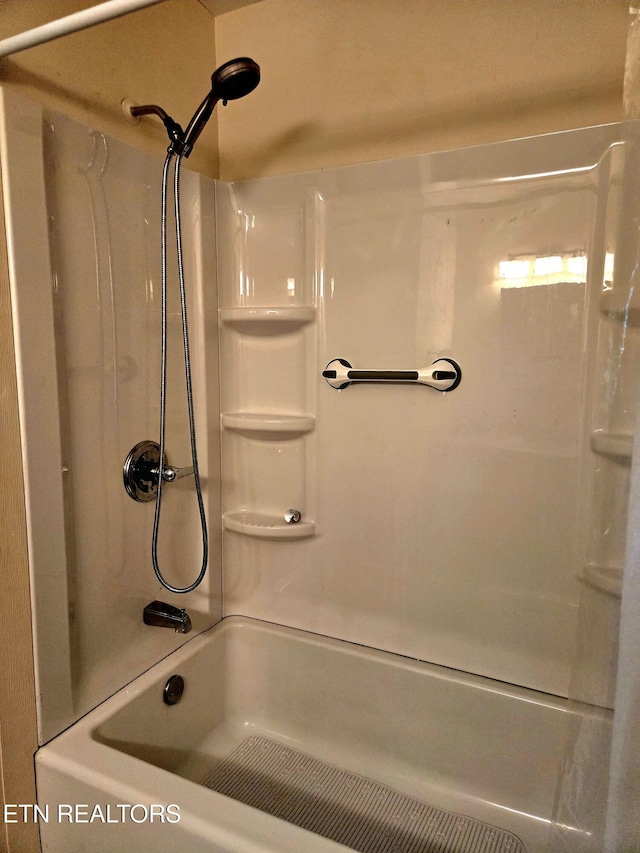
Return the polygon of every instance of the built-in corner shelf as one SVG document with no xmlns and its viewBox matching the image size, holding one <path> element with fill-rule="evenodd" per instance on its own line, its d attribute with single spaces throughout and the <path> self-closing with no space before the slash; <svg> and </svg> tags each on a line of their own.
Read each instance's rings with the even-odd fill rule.
<svg viewBox="0 0 640 853">
<path fill-rule="evenodd" d="M 640 308 L 637 303 L 637 298 L 632 298 L 627 294 L 625 298 L 614 290 L 610 290 L 603 293 L 600 302 L 600 309 L 603 314 L 612 319 L 620 321 L 632 326 L 640 326 Z"/>
<path fill-rule="evenodd" d="M 280 516 L 265 514 L 243 510 L 224 513 L 223 518 L 223 525 L 225 529 L 256 538 L 282 540 L 302 539 L 315 535 L 315 522 L 303 519 L 296 523 L 287 524 L 284 520 L 284 515 Z"/>
<path fill-rule="evenodd" d="M 605 430 L 595 430 L 591 436 L 591 447 L 594 452 L 602 455 L 611 457 L 623 462 L 629 462 L 632 456 L 634 436 L 628 432 L 616 432 Z"/>
<path fill-rule="evenodd" d="M 222 324 L 242 333 L 252 335 L 279 335 L 293 332 L 312 322 L 315 318 L 316 312 L 314 307 L 241 307 L 220 309 L 220 319 Z"/>
<path fill-rule="evenodd" d="M 241 411 L 224 413 L 221 417 L 222 426 L 226 429 L 231 430 L 251 438 L 266 440 L 274 440 L 293 439 L 312 431 L 315 425 L 315 416 L 310 414 L 257 413 Z"/>
<path fill-rule="evenodd" d="M 589 564 L 584 567 L 583 580 L 586 584 L 614 597 L 621 597 L 622 593 L 623 575 L 623 566 L 605 566 L 594 564 Z"/>
</svg>

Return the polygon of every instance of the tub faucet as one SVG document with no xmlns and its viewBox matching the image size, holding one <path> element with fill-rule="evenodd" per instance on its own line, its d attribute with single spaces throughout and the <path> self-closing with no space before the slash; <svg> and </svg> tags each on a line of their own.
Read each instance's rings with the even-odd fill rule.
<svg viewBox="0 0 640 853">
<path fill-rule="evenodd" d="M 184 634 L 190 633 L 192 626 L 190 618 L 185 610 L 157 600 L 149 604 L 144 608 L 143 619 L 145 624 L 162 627 L 174 628 L 175 631 Z"/>
</svg>

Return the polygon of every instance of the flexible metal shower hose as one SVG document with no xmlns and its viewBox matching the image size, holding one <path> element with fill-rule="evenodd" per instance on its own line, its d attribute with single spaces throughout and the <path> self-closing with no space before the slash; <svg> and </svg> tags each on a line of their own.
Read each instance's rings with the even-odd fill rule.
<svg viewBox="0 0 640 853">
<path fill-rule="evenodd" d="M 208 560 L 208 540 L 206 519 L 198 466 L 190 359 L 187 312 L 183 263 L 179 184 L 182 155 L 176 155 L 174 174 L 174 197 L 176 244 L 182 323 L 186 386 L 192 463 L 202 534 L 202 565 L 199 574 L 193 583 L 185 587 L 176 587 L 166 581 L 158 565 L 157 547 L 160 522 L 165 459 L 166 386 L 167 370 L 167 240 L 166 236 L 167 212 L 167 190 L 169 170 L 174 154 L 169 151 L 165 160 L 162 181 L 161 241 L 161 312 L 162 316 L 161 351 L 160 440 L 158 482 L 152 540 L 152 563 L 157 578 L 166 589 L 174 593 L 187 593 L 197 588 L 205 576 Z"/>
</svg>

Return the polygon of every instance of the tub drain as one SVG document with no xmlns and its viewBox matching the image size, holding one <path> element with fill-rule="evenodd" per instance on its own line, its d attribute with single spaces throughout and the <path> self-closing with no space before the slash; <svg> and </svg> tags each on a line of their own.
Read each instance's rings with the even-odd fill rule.
<svg viewBox="0 0 640 853">
<path fill-rule="evenodd" d="M 361 776 L 347 772 L 260 736 L 253 736 L 245 741 L 201 782 L 204 786 L 362 853 L 527 853 L 522 843 L 514 834 L 475 819 L 439 809 Z"/>
</svg>

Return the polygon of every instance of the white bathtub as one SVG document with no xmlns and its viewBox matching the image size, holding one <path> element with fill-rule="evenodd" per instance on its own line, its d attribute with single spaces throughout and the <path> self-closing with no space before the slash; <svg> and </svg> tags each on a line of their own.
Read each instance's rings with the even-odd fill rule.
<svg viewBox="0 0 640 853">
<path fill-rule="evenodd" d="M 378 781 L 407 795 L 499 827 L 520 837 L 528 853 L 544 853 L 548 839 L 558 767 L 565 745 L 567 727 L 576 711 L 548 696 L 371 649 L 241 617 L 229 617 L 169 656 L 38 751 L 36 762 L 43 851 L 62 853 L 81 851 L 186 851 L 190 853 L 229 851 L 269 851 L 273 853 L 327 853 L 348 848 L 210 790 L 199 784 L 209 771 L 250 735 L 262 735 L 327 763 Z M 185 679 L 185 693 L 177 705 L 164 704 L 162 694 L 167 679 L 176 672 Z M 136 811 L 117 807 L 139 805 Z"/>
</svg>

